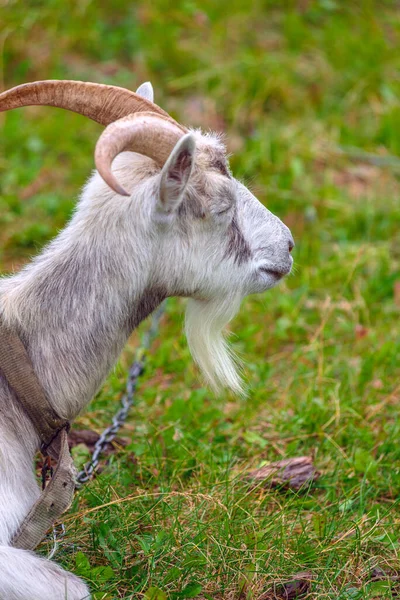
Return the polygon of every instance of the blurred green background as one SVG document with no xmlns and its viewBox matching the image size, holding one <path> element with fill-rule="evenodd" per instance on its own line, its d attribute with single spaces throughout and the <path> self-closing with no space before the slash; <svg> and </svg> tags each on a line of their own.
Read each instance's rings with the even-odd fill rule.
<svg viewBox="0 0 400 600">
<path fill-rule="evenodd" d="M 287 597 L 269 592 L 275 584 L 308 569 L 314 579 L 304 598 L 392 598 L 396 594 L 400 528 L 399 420 L 400 204 L 400 6 L 398 2 L 318 0 L 276 1 L 112 1 L 0 1 L 0 83 L 4 89 L 23 82 L 52 78 L 87 80 L 135 88 L 145 80 L 153 82 L 156 102 L 185 124 L 225 132 L 234 174 L 291 228 L 296 242 L 294 274 L 274 291 L 247 299 L 232 326 L 235 347 L 245 360 L 249 392 L 247 401 L 226 394 L 218 398 L 202 387 L 182 335 L 182 302 L 171 301 L 131 418 L 123 434 L 127 443 L 108 460 L 101 475 L 77 496 L 57 560 L 90 581 L 96 599 L 144 598 L 156 600 L 188 598 L 260 599 Z M 30 107 L 0 116 L 0 268 L 5 274 L 21 266 L 57 233 L 71 215 L 78 193 L 93 168 L 93 149 L 102 128 L 78 115 L 46 107 Z M 249 487 L 242 474 L 264 462 L 310 454 L 323 475 L 314 486 L 297 493 Z M 113 413 L 137 339 L 133 339 L 106 385 L 77 426 L 101 430 Z M 77 462 L 88 457 L 85 446 L 75 448 Z"/>
</svg>

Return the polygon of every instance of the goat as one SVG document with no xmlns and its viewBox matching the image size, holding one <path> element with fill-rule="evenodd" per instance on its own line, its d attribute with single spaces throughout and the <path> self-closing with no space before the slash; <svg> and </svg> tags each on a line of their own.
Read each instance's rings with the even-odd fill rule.
<svg viewBox="0 0 400 600">
<path fill-rule="evenodd" d="M 192 356 L 213 388 L 225 386 L 240 393 L 243 386 L 222 332 L 246 295 L 266 291 L 291 270 L 293 241 L 290 230 L 230 174 L 225 148 L 218 135 L 184 128 L 153 103 L 152 85 L 144 83 L 135 94 L 121 88 L 81 82 L 51 81 L 22 85 L 0 95 L 0 111 L 31 104 L 52 105 L 79 112 L 107 126 L 96 146 L 97 170 L 86 184 L 72 219 L 63 231 L 32 262 L 16 274 L 0 279 L 0 314 L 8 327 L 18 333 L 27 350 L 38 377 L 54 409 L 62 418 L 73 419 L 93 397 L 112 367 L 133 329 L 168 296 L 187 297 L 186 332 Z M 32 466 L 39 438 L 6 382 L 0 374 L 0 600 L 81 600 L 91 595 L 83 580 L 32 553 L 9 546 L 11 537 L 40 494 Z"/>
</svg>

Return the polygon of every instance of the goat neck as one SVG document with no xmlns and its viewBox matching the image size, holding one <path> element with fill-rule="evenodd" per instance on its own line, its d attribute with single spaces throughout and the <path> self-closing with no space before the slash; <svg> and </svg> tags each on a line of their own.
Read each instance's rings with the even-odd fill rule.
<svg viewBox="0 0 400 600">
<path fill-rule="evenodd" d="M 168 294 L 151 279 L 152 243 L 140 214 L 146 207 L 146 199 L 133 194 L 131 198 L 123 200 L 105 191 L 103 184 L 96 175 L 86 188 L 75 214 L 67 228 L 30 264 L 19 273 L 0 282 L 0 308 L 7 323 L 16 330 L 24 342 L 39 378 L 55 410 L 64 418 L 73 419 L 94 395 L 117 359 L 132 330 L 159 305 Z"/>
</svg>

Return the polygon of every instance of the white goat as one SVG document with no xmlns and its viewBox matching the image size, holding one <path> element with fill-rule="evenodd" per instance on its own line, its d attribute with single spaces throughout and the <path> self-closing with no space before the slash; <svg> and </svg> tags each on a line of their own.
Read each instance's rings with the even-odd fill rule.
<svg viewBox="0 0 400 600">
<path fill-rule="evenodd" d="M 72 420 L 92 398 L 111 369 L 133 329 L 168 296 L 188 297 L 186 332 L 192 355 L 213 387 L 226 386 L 240 392 L 241 383 L 222 335 L 223 328 L 237 311 L 244 296 L 269 289 L 291 270 L 293 241 L 289 229 L 230 174 L 224 146 L 217 135 L 185 130 L 154 104 L 151 85 L 143 84 L 136 94 L 120 88 L 80 82 L 48 81 L 20 86 L 0 95 L 0 111 L 30 104 L 46 104 L 74 110 L 108 126 L 99 141 L 96 151 L 96 163 L 101 174 L 95 173 L 85 187 L 71 222 L 45 250 L 19 273 L 0 280 L 0 314 L 8 326 L 18 333 L 27 350 L 39 379 L 52 405 L 59 415 Z M 10 539 L 40 494 L 32 466 L 39 443 L 37 434 L 4 379 L 0 374 L 0 600 L 80 600 L 91 597 L 88 588 L 80 579 L 32 553 L 10 547 Z"/>
</svg>

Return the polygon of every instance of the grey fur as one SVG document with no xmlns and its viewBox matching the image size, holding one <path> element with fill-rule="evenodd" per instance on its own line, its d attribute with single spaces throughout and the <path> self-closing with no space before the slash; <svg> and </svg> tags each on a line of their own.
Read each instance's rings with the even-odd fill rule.
<svg viewBox="0 0 400 600">
<path fill-rule="evenodd" d="M 227 257 L 233 257 L 235 261 L 239 264 L 241 264 L 249 260 L 252 256 L 252 252 L 250 247 L 248 243 L 244 237 L 241 231 L 237 221 L 237 216 L 235 212 L 230 225 L 228 233 Z"/>
</svg>

